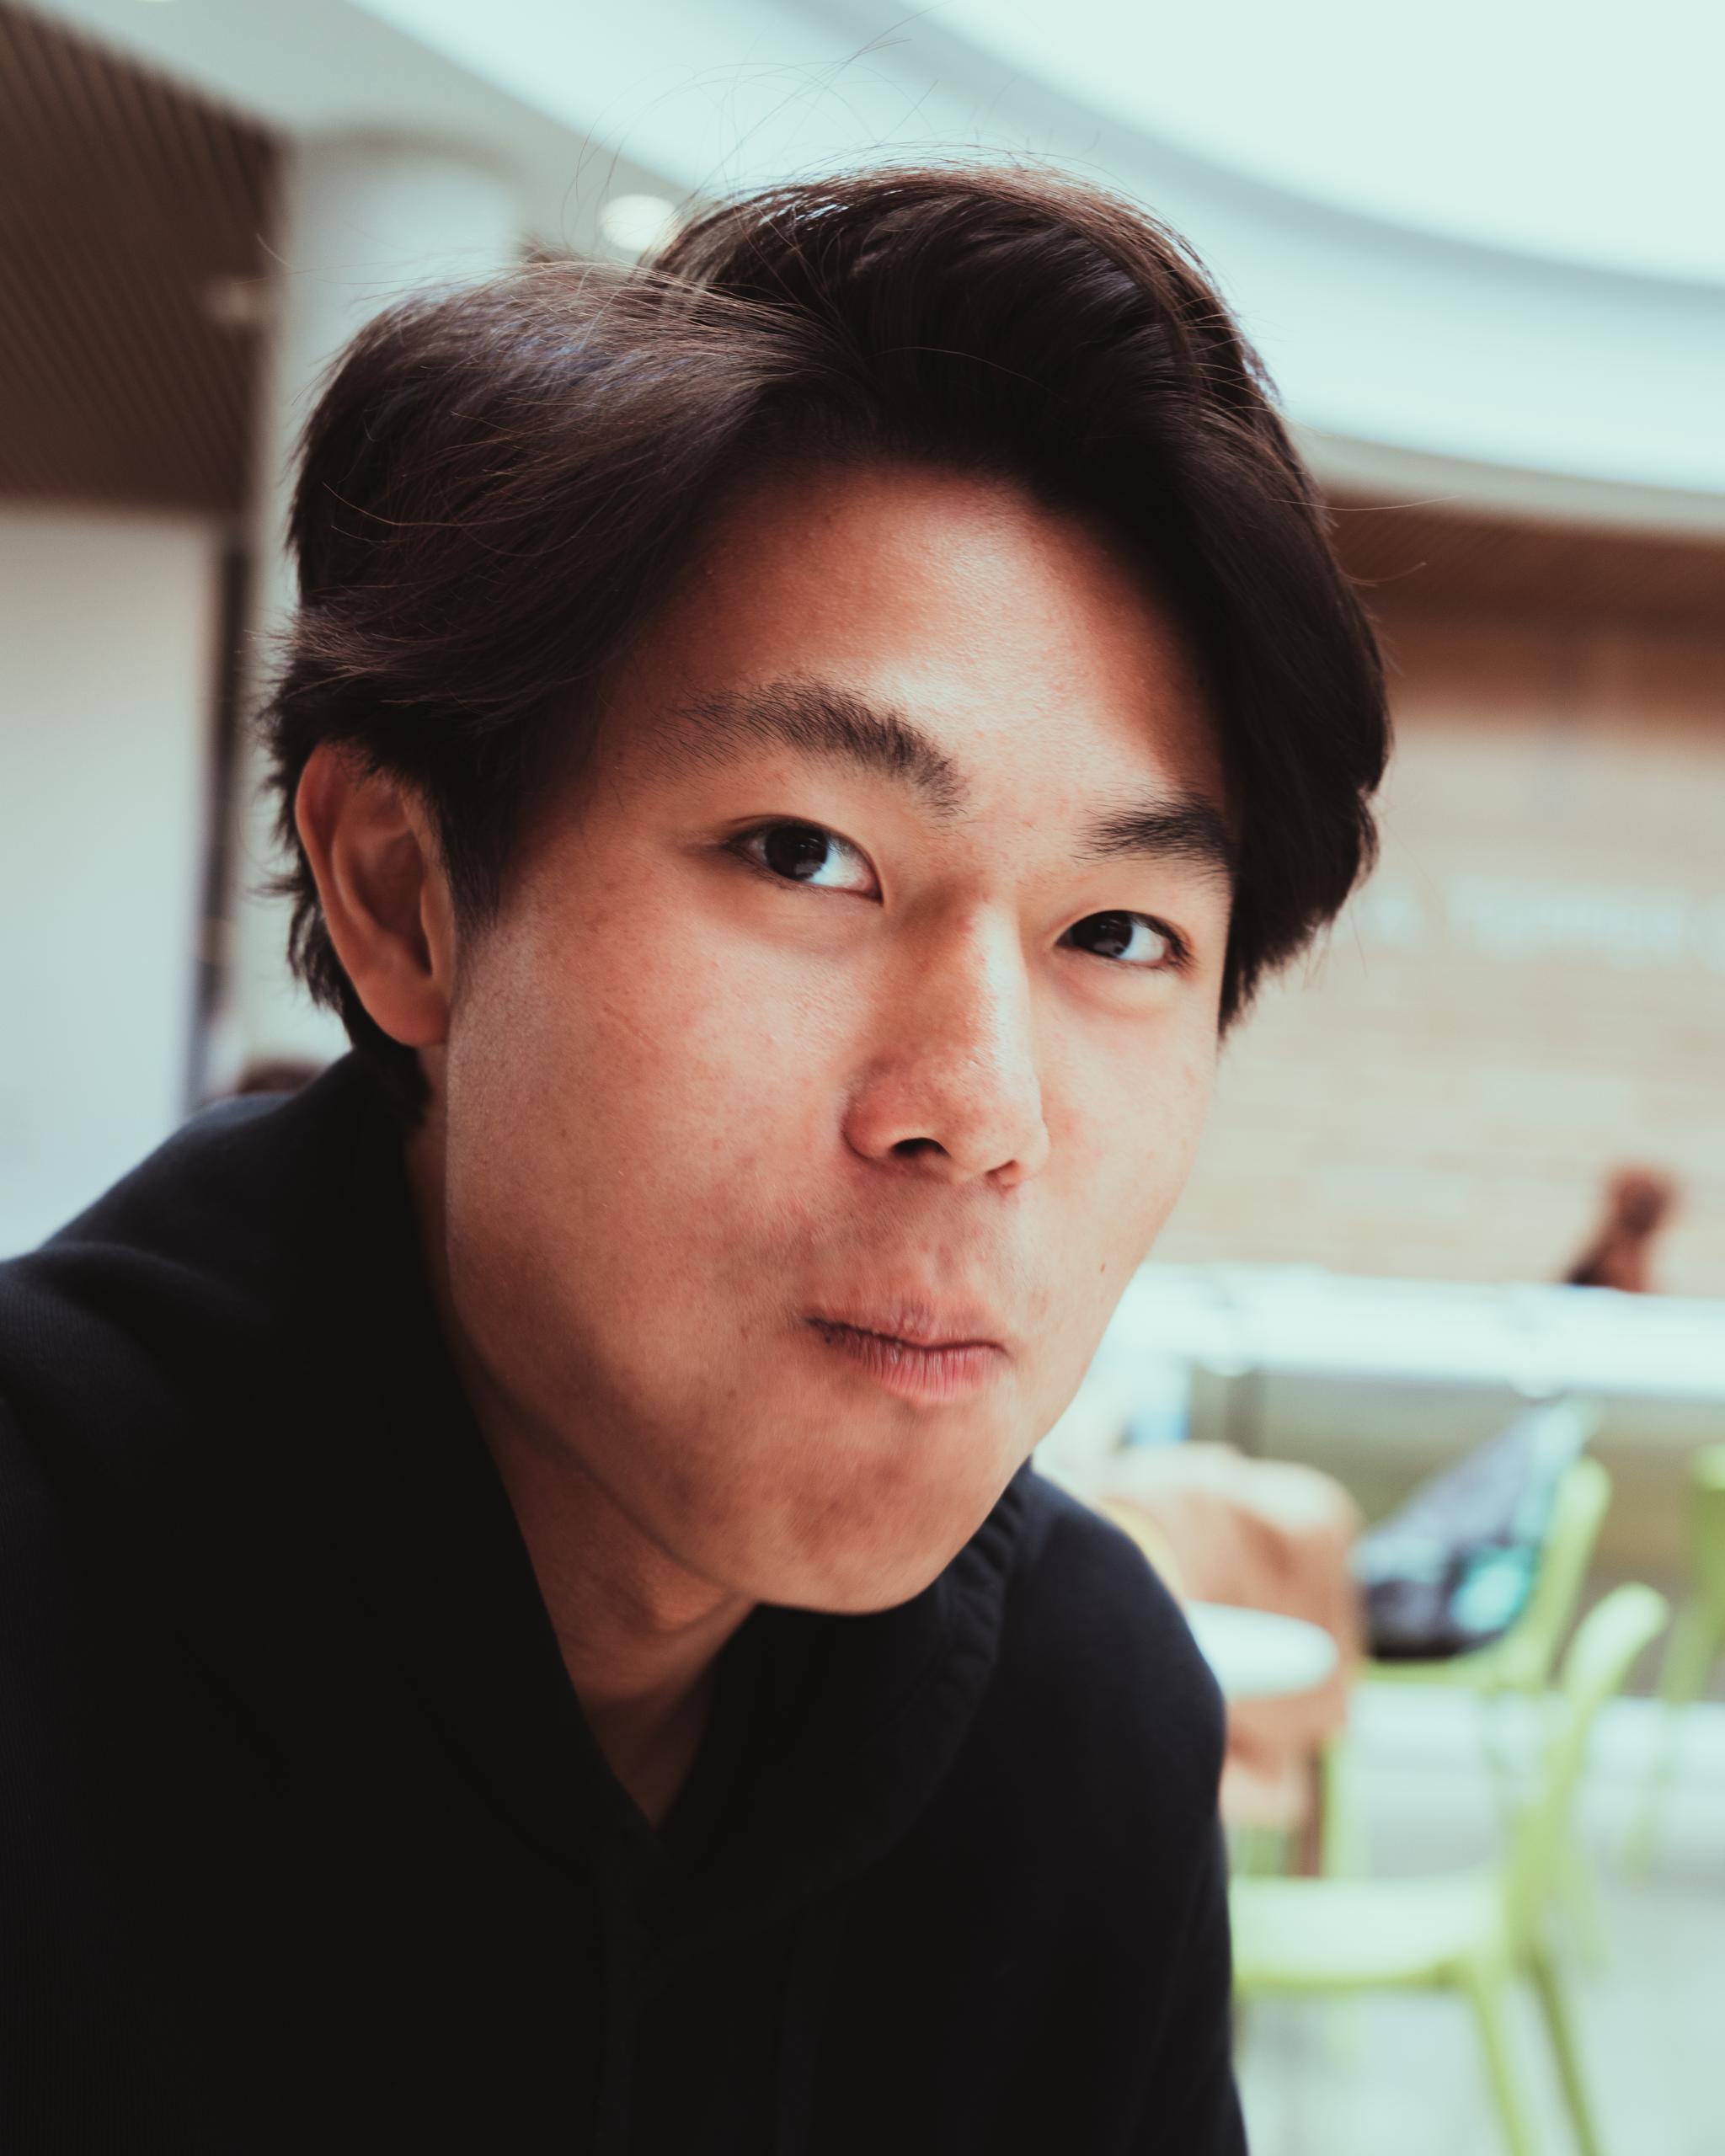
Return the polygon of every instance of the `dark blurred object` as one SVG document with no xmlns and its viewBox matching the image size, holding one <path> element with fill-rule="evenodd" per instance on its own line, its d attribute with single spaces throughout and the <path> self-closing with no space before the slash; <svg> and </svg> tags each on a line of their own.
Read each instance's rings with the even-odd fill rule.
<svg viewBox="0 0 1725 2156">
<path fill-rule="evenodd" d="M 1381 1661 L 1446 1659 L 1483 1646 L 1508 1630 L 1528 1604 L 1559 1481 L 1582 1450 L 1598 1421 L 1597 1411 L 1583 1403 L 1562 1400 L 1530 1410 L 1452 1467 L 1421 1485 L 1397 1511 L 1370 1529 L 1354 1545 L 1350 1565 L 1364 1592 L 1370 1655 Z"/>
<path fill-rule="evenodd" d="M 1677 1209 L 1678 1187 L 1670 1177 L 1648 1169 L 1627 1168 L 1613 1174 L 1607 1181 L 1603 1221 L 1584 1251 L 1564 1277 L 1569 1285 L 1610 1288 L 1629 1293 L 1651 1292 L 1649 1260 L 1653 1242 Z"/>
<path fill-rule="evenodd" d="M 309 1059 L 279 1059 L 258 1060 L 248 1064 L 230 1091 L 229 1097 L 256 1094 L 294 1093 L 320 1075 L 323 1066 Z"/>
</svg>

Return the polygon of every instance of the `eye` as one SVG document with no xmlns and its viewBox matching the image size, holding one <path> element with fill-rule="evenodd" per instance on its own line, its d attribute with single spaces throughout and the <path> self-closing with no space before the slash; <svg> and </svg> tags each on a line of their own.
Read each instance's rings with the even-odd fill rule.
<svg viewBox="0 0 1725 2156">
<path fill-rule="evenodd" d="M 1185 948 L 1175 933 L 1146 915 L 1133 912 L 1113 911 L 1088 915 L 1073 926 L 1060 940 L 1061 943 L 1136 969 L 1151 972 L 1177 970 L 1188 960 Z"/>
<path fill-rule="evenodd" d="M 868 895 L 875 894 L 874 874 L 862 851 L 850 842 L 823 827 L 798 822 L 782 821 L 757 827 L 733 841 L 733 850 L 754 866 L 777 879 Z"/>
</svg>

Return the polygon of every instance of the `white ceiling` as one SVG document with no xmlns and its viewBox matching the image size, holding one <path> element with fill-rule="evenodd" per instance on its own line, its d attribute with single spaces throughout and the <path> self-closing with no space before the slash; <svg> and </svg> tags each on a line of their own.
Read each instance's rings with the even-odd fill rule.
<svg viewBox="0 0 1725 2156">
<path fill-rule="evenodd" d="M 461 141 L 520 173 L 537 237 L 581 246 L 605 193 L 655 189 L 681 198 L 871 157 L 942 149 L 1056 157 L 1155 205 L 1199 246 L 1258 342 L 1319 465 L 1371 470 L 1381 483 L 1616 520 L 1725 529 L 1725 176 L 1713 104 L 1725 66 L 1725 3 L 1713 0 L 1448 0 L 1441 10 L 1400 0 L 1240 0 L 1224 8 L 1162 0 L 945 0 L 918 10 L 881 0 L 34 0 L 295 133 L 370 126 Z"/>
<path fill-rule="evenodd" d="M 1126 126 L 1309 199 L 1417 230 L 1546 259 L 1644 275 L 1725 284 L 1725 7 L 1709 0 L 1446 0 L 1441 8 L 1398 0 L 1235 0 L 1225 6 L 1154 0 L 943 0 L 938 13 L 948 29 Z"/>
</svg>

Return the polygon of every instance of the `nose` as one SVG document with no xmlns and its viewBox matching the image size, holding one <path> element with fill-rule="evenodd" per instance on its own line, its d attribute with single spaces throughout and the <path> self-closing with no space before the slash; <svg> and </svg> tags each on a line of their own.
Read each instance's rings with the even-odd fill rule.
<svg viewBox="0 0 1725 2156">
<path fill-rule="evenodd" d="M 1010 1189 L 1040 1171 L 1049 1152 L 1030 985 L 1015 924 L 970 921 L 919 945 L 884 989 L 884 1006 L 845 1115 L 845 1136 L 852 1150 L 874 1164 L 955 1183 L 983 1181 Z"/>
</svg>

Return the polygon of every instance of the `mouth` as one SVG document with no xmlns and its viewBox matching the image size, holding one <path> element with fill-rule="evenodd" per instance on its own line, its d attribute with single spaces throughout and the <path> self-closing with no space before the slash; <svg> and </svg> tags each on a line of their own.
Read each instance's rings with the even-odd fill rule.
<svg viewBox="0 0 1725 2156">
<path fill-rule="evenodd" d="M 999 1377 L 1009 1359 L 1004 1348 L 996 1340 L 964 1336 L 956 1326 L 935 1319 L 932 1313 L 905 1314 L 895 1321 L 906 1331 L 888 1331 L 846 1320 L 813 1315 L 805 1321 L 827 1349 L 895 1396 L 923 1404 L 942 1404 L 975 1396 Z"/>
</svg>

